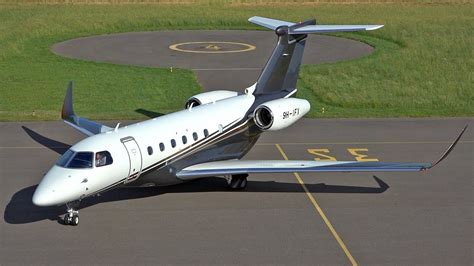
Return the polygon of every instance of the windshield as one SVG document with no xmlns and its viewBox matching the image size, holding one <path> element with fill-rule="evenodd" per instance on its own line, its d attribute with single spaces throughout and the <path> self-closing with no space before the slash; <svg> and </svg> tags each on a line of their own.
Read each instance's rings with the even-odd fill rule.
<svg viewBox="0 0 474 266">
<path fill-rule="evenodd" d="M 56 163 L 56 165 L 63 167 L 66 167 L 67 164 L 70 160 L 74 154 L 74 152 L 73 151 L 69 149 L 60 157 Z"/>
<path fill-rule="evenodd" d="M 71 150 L 68 150 L 63 154 L 57 162 L 56 165 L 61 166 L 67 168 L 92 168 L 93 157 L 93 153 L 91 152 L 75 152 Z"/>
</svg>

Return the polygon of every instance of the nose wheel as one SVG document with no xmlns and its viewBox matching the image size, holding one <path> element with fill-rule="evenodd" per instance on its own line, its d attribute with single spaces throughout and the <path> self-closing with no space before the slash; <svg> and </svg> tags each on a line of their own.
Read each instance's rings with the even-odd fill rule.
<svg viewBox="0 0 474 266">
<path fill-rule="evenodd" d="M 239 175 L 229 175 L 225 176 L 226 180 L 227 180 L 228 186 L 231 190 L 243 190 L 246 188 L 247 184 L 247 179 L 248 175 L 246 174 L 241 174 Z"/>
<path fill-rule="evenodd" d="M 65 214 L 64 219 L 64 224 L 67 225 L 77 226 L 79 223 L 79 211 L 75 210 L 75 208 L 77 208 L 79 204 L 79 202 L 74 202 L 72 203 L 68 203 L 66 204 L 67 208 L 67 214 Z"/>
</svg>

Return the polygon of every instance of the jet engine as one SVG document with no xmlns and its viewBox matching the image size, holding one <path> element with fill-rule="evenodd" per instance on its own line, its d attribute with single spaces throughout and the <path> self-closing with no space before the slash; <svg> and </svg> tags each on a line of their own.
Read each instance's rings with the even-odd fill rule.
<svg viewBox="0 0 474 266">
<path fill-rule="evenodd" d="M 303 99 L 291 98 L 283 98 L 266 102 L 258 106 L 254 111 L 253 118 L 255 123 L 261 130 L 266 131 L 274 131 L 282 129 L 287 127 L 293 124 L 307 113 L 310 109 L 310 105 L 308 101 Z"/>
<path fill-rule="evenodd" d="M 195 95 L 190 98 L 186 101 L 185 108 L 187 109 L 191 107 L 196 107 L 196 106 L 214 102 L 228 98 L 233 97 L 238 95 L 238 93 L 233 91 L 219 90 L 216 91 L 206 92 Z"/>
</svg>

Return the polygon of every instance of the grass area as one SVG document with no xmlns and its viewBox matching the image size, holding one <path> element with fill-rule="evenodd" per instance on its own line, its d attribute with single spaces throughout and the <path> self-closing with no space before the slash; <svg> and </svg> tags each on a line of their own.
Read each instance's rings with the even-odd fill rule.
<svg viewBox="0 0 474 266">
<path fill-rule="evenodd" d="M 179 29 L 259 29 L 246 21 L 249 16 L 258 15 L 297 21 L 307 18 L 316 17 L 319 23 L 336 24 L 362 23 L 385 24 L 384 28 L 375 32 L 343 35 L 369 43 L 376 47 L 376 52 L 368 57 L 352 61 L 303 67 L 298 85 L 300 97 L 309 99 L 313 104 L 309 117 L 385 117 L 412 116 L 472 116 L 474 112 L 474 55 L 474 4 L 435 4 L 311 5 L 274 5 L 220 4 L 212 1 L 208 4 L 178 5 L 126 5 L 122 4 L 90 5 L 0 5 L 0 120 L 33 120 L 58 119 L 67 80 L 75 80 L 76 88 L 75 98 L 77 114 L 95 119 L 144 119 L 136 110 L 141 108 L 164 113 L 180 109 L 188 97 L 201 91 L 192 71 L 145 68 L 88 62 L 63 58 L 55 55 L 49 51 L 52 44 L 69 39 L 84 36 L 119 32 Z"/>
</svg>

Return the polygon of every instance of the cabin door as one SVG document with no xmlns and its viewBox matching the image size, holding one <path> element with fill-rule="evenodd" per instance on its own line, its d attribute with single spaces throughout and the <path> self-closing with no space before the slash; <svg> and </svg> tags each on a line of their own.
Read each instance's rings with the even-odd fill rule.
<svg viewBox="0 0 474 266">
<path fill-rule="evenodd" d="M 129 172 L 127 177 L 125 183 L 131 182 L 137 179 L 139 176 L 141 172 L 142 166 L 142 157 L 140 149 L 137 143 L 133 137 L 127 137 L 122 139 L 122 142 L 128 154 L 130 164 Z"/>
</svg>

